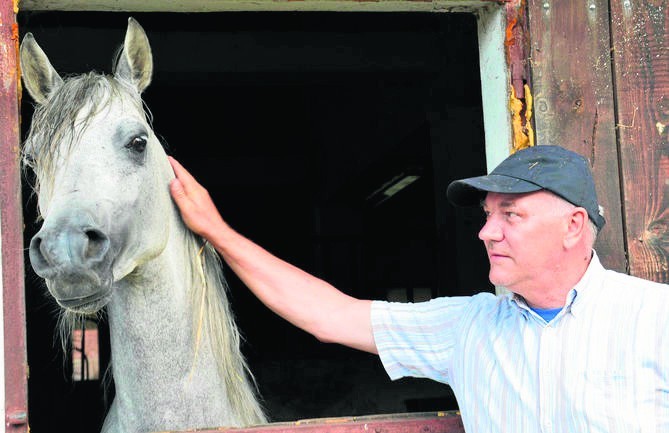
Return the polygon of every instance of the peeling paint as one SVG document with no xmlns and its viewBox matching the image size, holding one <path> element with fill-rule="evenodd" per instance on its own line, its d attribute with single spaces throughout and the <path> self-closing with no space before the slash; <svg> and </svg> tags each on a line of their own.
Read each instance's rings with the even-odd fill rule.
<svg viewBox="0 0 669 433">
<path fill-rule="evenodd" d="M 504 44 L 511 77 L 511 82 L 518 98 L 523 99 L 524 85 L 527 81 L 526 63 L 527 55 L 525 52 L 526 46 L 525 38 L 526 31 L 524 19 L 526 7 L 525 0 L 520 0 L 513 3 L 508 3 L 505 7 L 507 13 Z"/>
<path fill-rule="evenodd" d="M 511 95 L 509 101 L 509 107 L 512 117 L 513 142 L 512 144 L 514 152 L 535 145 L 534 132 L 531 122 L 533 113 L 533 97 L 529 87 L 526 83 L 524 86 L 524 100 L 517 97 L 513 86 L 511 86 Z"/>
<path fill-rule="evenodd" d="M 666 125 L 660 122 L 657 122 L 655 126 L 656 126 L 657 130 L 659 135 L 662 135 L 664 132 L 666 128 Z"/>
<path fill-rule="evenodd" d="M 505 46 L 510 46 L 515 44 L 515 42 L 514 29 L 517 23 L 517 19 L 515 16 L 514 18 L 510 20 L 506 28 L 505 37 Z"/>
</svg>

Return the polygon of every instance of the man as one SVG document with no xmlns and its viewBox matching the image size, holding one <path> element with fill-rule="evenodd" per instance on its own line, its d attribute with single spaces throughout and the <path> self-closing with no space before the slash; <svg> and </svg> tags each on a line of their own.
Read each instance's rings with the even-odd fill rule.
<svg viewBox="0 0 669 433">
<path fill-rule="evenodd" d="M 482 205 L 487 219 L 478 236 L 484 242 L 490 262 L 489 281 L 510 290 L 510 295 L 496 297 L 488 292 L 469 297 L 441 298 L 413 305 L 354 299 L 328 284 L 277 258 L 231 229 L 223 220 L 206 192 L 177 161 L 170 159 L 177 177 L 169 187 L 187 225 L 211 243 L 245 284 L 273 311 L 325 342 L 334 342 L 378 354 L 392 380 L 405 376 L 427 377 L 450 384 L 456 394 L 466 432 L 669 432 L 669 287 L 603 269 L 593 249 L 596 233 L 605 225 L 586 158 L 557 146 L 539 146 L 516 152 L 500 164 L 490 175 L 454 181 L 446 193 L 455 205 Z"/>
</svg>

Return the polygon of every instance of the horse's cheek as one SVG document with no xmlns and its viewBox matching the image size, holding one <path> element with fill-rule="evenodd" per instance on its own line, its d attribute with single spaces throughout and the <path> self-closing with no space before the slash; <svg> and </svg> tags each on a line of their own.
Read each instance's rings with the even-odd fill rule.
<svg viewBox="0 0 669 433">
<path fill-rule="evenodd" d="M 135 257 L 131 259 L 139 263 L 143 263 L 154 258 L 162 252 L 166 246 L 170 231 L 169 220 L 165 218 L 169 210 L 156 195 L 150 194 L 146 194 L 142 202 L 134 204 L 135 213 L 132 220 L 126 221 L 127 227 L 127 234 L 125 242 L 134 244 L 128 251 L 134 251 Z"/>
</svg>

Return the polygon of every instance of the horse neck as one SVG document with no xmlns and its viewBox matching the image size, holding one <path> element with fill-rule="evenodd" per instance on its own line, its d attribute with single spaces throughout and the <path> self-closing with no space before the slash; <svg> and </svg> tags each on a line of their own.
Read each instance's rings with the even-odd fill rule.
<svg viewBox="0 0 669 433">
<path fill-rule="evenodd" d="M 142 426 L 132 426 L 137 430 L 164 430 L 166 426 L 170 428 L 185 428 L 201 425 L 239 425 L 240 421 L 231 409 L 224 382 L 217 370 L 216 360 L 208 340 L 203 338 L 197 345 L 194 340 L 194 310 L 190 295 L 189 264 L 183 262 L 188 253 L 185 239 L 189 235 L 177 214 L 173 214 L 168 243 L 163 253 L 145 265 L 134 275 L 114 288 L 114 297 L 108 306 L 112 351 L 112 365 L 117 395 L 115 405 L 127 420 L 133 417 L 129 412 L 137 414 L 137 420 Z"/>
</svg>

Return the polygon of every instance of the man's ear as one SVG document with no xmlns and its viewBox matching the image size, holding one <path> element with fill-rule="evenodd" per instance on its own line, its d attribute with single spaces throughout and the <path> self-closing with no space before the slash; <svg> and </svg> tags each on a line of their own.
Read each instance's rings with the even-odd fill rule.
<svg viewBox="0 0 669 433">
<path fill-rule="evenodd" d="M 587 234 L 589 217 L 586 210 L 581 207 L 576 207 L 568 214 L 567 229 L 564 240 L 564 244 L 565 248 L 571 248 L 578 244 L 579 241 Z"/>
</svg>

